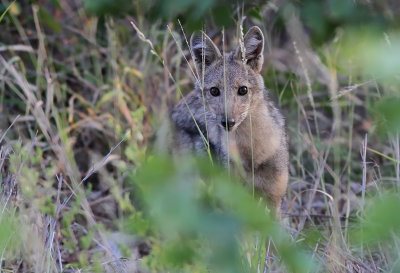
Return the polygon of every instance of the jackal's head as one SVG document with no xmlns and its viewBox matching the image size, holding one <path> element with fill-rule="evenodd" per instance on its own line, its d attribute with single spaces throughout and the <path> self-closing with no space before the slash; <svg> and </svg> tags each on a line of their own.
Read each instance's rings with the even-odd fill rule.
<svg viewBox="0 0 400 273">
<path fill-rule="evenodd" d="M 204 99 L 206 111 L 211 120 L 207 122 L 214 122 L 228 130 L 235 130 L 244 121 L 255 106 L 263 101 L 263 95 L 264 85 L 262 77 L 260 74 L 263 62 L 264 37 L 259 27 L 252 27 L 247 33 L 234 51 L 225 54 L 221 54 L 220 50 L 206 34 L 192 35 L 190 42 L 199 78 L 196 84 L 196 88 Z"/>
</svg>

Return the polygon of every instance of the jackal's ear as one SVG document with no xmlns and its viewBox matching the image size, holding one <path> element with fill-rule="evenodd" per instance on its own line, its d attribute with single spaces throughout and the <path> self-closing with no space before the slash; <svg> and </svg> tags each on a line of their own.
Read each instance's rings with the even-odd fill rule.
<svg viewBox="0 0 400 273">
<path fill-rule="evenodd" d="M 193 54 L 194 61 L 199 71 L 202 71 L 203 63 L 204 61 L 204 66 L 207 67 L 220 57 L 222 56 L 219 50 L 212 40 L 204 33 L 193 33 L 190 40 L 190 44 Z"/>
<path fill-rule="evenodd" d="M 254 71 L 258 73 L 261 71 L 264 59 L 263 57 L 264 43 L 264 37 L 262 32 L 260 28 L 256 26 L 252 26 L 248 31 L 244 37 L 243 41 L 241 41 L 235 52 L 237 58 L 241 60 L 245 59 L 247 63 Z M 245 54 L 245 58 L 243 58 L 243 53 Z"/>
</svg>

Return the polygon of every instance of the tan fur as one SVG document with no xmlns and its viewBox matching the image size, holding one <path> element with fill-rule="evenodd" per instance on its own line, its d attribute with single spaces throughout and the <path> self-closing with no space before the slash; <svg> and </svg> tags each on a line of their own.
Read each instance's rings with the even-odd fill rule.
<svg viewBox="0 0 400 273">
<path fill-rule="evenodd" d="M 190 93 L 175 106 L 171 114 L 176 129 L 175 144 L 182 150 L 204 153 L 207 145 L 214 154 L 224 165 L 233 164 L 232 157 L 237 153 L 247 176 L 243 178 L 252 186 L 254 172 L 254 184 L 256 189 L 265 196 L 275 209 L 278 216 L 281 202 L 286 190 L 288 178 L 288 152 L 284 121 L 283 117 L 268 96 L 268 91 L 265 89 L 263 79 L 260 73 L 263 61 L 264 37 L 259 27 L 252 27 L 244 37 L 243 47 L 239 47 L 234 51 L 223 55 L 208 36 L 192 36 L 191 45 L 194 55 L 194 60 L 201 78 L 204 77 L 204 87 L 197 82 L 194 90 Z M 228 117 L 236 122 L 229 131 L 220 122 Z M 237 92 L 241 86 L 246 86 L 249 92 L 242 96 Z M 220 95 L 214 97 L 211 92 L 212 87 L 217 87 L 220 91 Z M 207 138 L 205 146 L 200 133 Z"/>
<path fill-rule="evenodd" d="M 241 158 L 246 162 L 251 162 L 251 158 L 253 157 L 254 165 L 256 167 L 263 162 L 264 162 L 274 154 L 278 150 L 282 140 L 279 134 L 279 129 L 273 121 L 268 112 L 268 108 L 263 104 L 261 104 L 253 109 L 248 118 L 242 122 L 240 126 L 233 133 L 241 155 Z M 268 146 L 264 143 L 268 139 Z M 249 141 L 252 136 L 253 142 Z M 250 126 L 250 118 L 251 122 L 252 126 Z M 252 150 L 251 144 L 254 146 Z"/>
</svg>

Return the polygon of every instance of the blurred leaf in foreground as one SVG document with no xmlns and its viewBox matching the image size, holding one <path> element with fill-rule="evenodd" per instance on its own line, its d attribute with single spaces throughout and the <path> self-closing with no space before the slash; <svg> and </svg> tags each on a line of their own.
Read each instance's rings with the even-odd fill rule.
<svg viewBox="0 0 400 273">
<path fill-rule="evenodd" d="M 377 123 L 379 132 L 385 132 L 395 133 L 400 131 L 400 97 L 387 97 L 382 99 L 375 105 L 374 109 L 374 113 L 375 119 Z"/>
<path fill-rule="evenodd" d="M 365 220 L 359 224 L 358 228 L 353 233 L 351 237 L 356 243 L 363 244 L 379 244 L 385 241 L 389 241 L 394 234 L 400 235 L 400 217 L 397 216 L 400 210 L 400 200 L 399 196 L 392 194 L 388 194 L 383 196 L 378 197 L 371 200 L 370 207 L 365 212 Z"/>
<path fill-rule="evenodd" d="M 344 36 L 342 48 L 342 67 L 348 75 L 355 75 L 359 74 L 368 79 L 375 81 L 380 85 L 388 88 L 383 88 L 386 92 L 384 98 L 378 100 L 374 105 L 371 112 L 376 122 L 379 135 L 385 135 L 391 133 L 398 132 L 400 128 L 400 61 L 400 32 L 384 32 L 378 27 L 367 28 L 347 29 Z"/>
<path fill-rule="evenodd" d="M 337 0 L 327 0 L 323 1 L 319 0 L 303 0 L 299 1 L 288 1 L 289 3 L 294 2 L 302 3 L 299 7 L 301 16 L 306 26 L 311 30 L 310 35 L 311 39 L 316 45 L 320 45 L 333 38 L 337 29 L 360 25 L 360 22 L 365 22 L 370 25 L 380 25 L 384 19 L 382 15 L 377 12 L 370 9 L 367 2 L 359 1 Z"/>
<path fill-rule="evenodd" d="M 213 166 L 206 160 L 187 158 L 173 161 L 169 158 L 152 157 L 136 175 L 132 175 L 131 179 L 137 183 L 141 191 L 146 214 L 159 230 L 163 241 L 160 256 L 162 260 L 161 264 L 166 265 L 176 273 L 183 269 L 191 271 L 206 267 L 215 272 L 251 272 L 248 264 L 242 262 L 244 254 L 240 252 L 239 242 L 245 233 L 261 234 L 264 239 L 268 236 L 272 238 L 287 268 L 292 272 L 306 272 L 310 269 L 312 260 L 305 252 L 291 242 L 288 236 L 279 224 L 272 220 L 266 211 L 264 202 L 257 202 L 245 188 L 242 184 L 229 177 L 223 169 Z"/>
<path fill-rule="evenodd" d="M 343 56 L 345 60 L 350 60 L 359 71 L 360 72 L 369 77 L 374 76 L 378 81 L 387 82 L 391 80 L 396 80 L 395 76 L 399 76 L 400 68 L 400 32 L 385 32 L 378 28 L 369 27 L 371 28 L 361 28 L 347 29 L 343 45 Z"/>
<path fill-rule="evenodd" d="M 16 249 L 18 234 L 16 233 L 17 231 L 17 227 L 15 219 L 11 216 L 10 216 L 5 213 L 1 213 L 3 214 L 0 214 L 0 252 L 2 256 L 6 256 L 8 255 L 4 255 Z"/>
<path fill-rule="evenodd" d="M 132 1 L 126 0 L 83 0 L 84 6 L 88 13 L 92 15 L 99 16 L 110 15 L 114 16 L 118 16 L 123 15 L 128 13 L 132 10 L 133 6 L 133 5 Z"/>
</svg>

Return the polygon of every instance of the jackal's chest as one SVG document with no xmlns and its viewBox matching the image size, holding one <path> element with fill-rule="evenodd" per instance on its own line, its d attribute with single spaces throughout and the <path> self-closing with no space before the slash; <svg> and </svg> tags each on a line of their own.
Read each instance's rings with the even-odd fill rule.
<svg viewBox="0 0 400 273">
<path fill-rule="evenodd" d="M 235 151 L 239 155 L 243 165 L 244 165 L 245 169 L 250 169 L 253 165 L 255 168 L 268 160 L 272 156 L 275 154 L 281 144 L 281 139 L 279 136 L 279 132 L 272 130 L 266 126 L 252 126 L 252 128 L 240 128 L 235 132 L 233 140 L 229 148 Z"/>
</svg>

